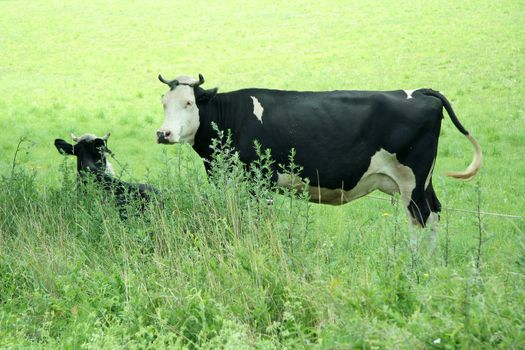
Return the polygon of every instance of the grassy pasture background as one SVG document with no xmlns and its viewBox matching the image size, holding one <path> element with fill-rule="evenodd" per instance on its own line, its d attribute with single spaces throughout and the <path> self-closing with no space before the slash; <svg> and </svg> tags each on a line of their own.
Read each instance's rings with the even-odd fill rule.
<svg viewBox="0 0 525 350">
<path fill-rule="evenodd" d="M 486 156 L 486 164 L 482 177 L 495 191 L 488 207 L 516 213 L 521 178 L 525 173 L 525 165 L 519 161 L 523 150 L 525 110 L 523 106 L 524 72 L 524 29 L 519 20 L 525 11 L 520 1 L 497 2 L 466 1 L 459 4 L 432 2 L 406 4 L 394 1 L 381 2 L 373 6 L 366 2 L 288 2 L 284 3 L 206 2 L 111 2 L 29 2 L 6 1 L 1 3 L 0 119 L 3 135 L 0 141 L 2 171 L 8 169 L 18 138 L 24 135 L 36 143 L 28 160 L 46 182 L 56 179 L 57 155 L 51 141 L 57 137 L 67 138 L 70 132 L 112 133 L 111 146 L 138 178 L 157 166 L 162 149 L 155 144 L 154 133 L 163 120 L 160 96 L 165 90 L 156 77 L 159 72 L 169 77 L 181 74 L 204 74 L 208 87 L 217 86 L 224 91 L 253 86 L 303 90 L 366 89 L 386 90 L 404 88 L 431 87 L 447 94 L 466 128 L 479 139 Z M 444 124 L 436 173 L 463 168 L 471 158 L 470 145 L 454 128 L 447 117 Z M 452 189 L 464 187 L 447 182 Z"/>
<path fill-rule="evenodd" d="M 445 206 L 473 210 L 476 205 L 476 183 L 481 184 L 482 210 L 519 215 L 524 214 L 525 90 L 525 4 L 521 1 L 431 1 L 421 2 L 389 1 L 326 1 L 249 2 L 171 1 L 146 2 L 132 1 L 40 1 L 36 2 L 0 1 L 0 175 L 9 175 L 17 141 L 24 135 L 34 144 L 25 144 L 18 161 L 23 168 L 36 171 L 36 188 L 56 188 L 63 175 L 60 170 L 62 159 L 52 144 L 55 137 L 68 138 L 69 133 L 112 133 L 109 144 L 119 161 L 129 167 L 134 179 L 159 178 L 169 158 L 177 168 L 179 155 L 202 171 L 189 147 L 160 147 L 153 137 L 163 118 L 160 96 L 166 89 L 155 77 L 160 73 L 169 78 L 180 74 L 205 75 L 207 87 L 218 86 L 222 92 L 250 86 L 300 90 L 360 89 L 385 90 L 431 87 L 447 95 L 464 126 L 479 140 L 485 155 L 485 165 L 475 182 L 463 183 L 441 177 L 443 170 L 462 170 L 471 159 L 472 147 L 445 116 L 434 180 L 436 191 Z M 395 209 L 387 202 L 365 199 L 343 207 L 309 206 L 313 220 L 308 232 L 319 245 L 296 256 L 311 259 L 331 245 L 336 263 L 322 262 L 305 288 L 314 292 L 299 295 L 307 299 L 319 293 L 321 301 L 313 308 L 324 310 L 318 320 L 316 338 L 305 337 L 317 345 L 373 348 L 406 347 L 524 347 L 524 321 L 518 310 L 524 311 L 523 271 L 516 262 L 523 258 L 525 222 L 484 216 L 485 232 L 490 239 L 483 245 L 484 278 L 491 287 L 475 295 L 492 300 L 493 311 L 482 310 L 474 314 L 489 325 L 492 317 L 503 325 L 500 338 L 490 339 L 491 329 L 479 333 L 484 336 L 460 337 L 470 331 L 466 325 L 447 328 L 449 343 L 433 344 L 436 334 L 425 334 L 435 325 L 430 320 L 418 318 L 417 311 L 402 313 L 399 320 L 382 319 L 374 311 L 352 314 L 342 295 L 362 297 L 363 309 L 373 309 L 367 302 L 368 278 L 382 258 L 374 240 L 385 238 L 377 232 L 390 232 Z M 433 271 L 443 252 L 423 273 L 437 277 L 423 288 L 409 278 L 409 284 L 420 303 L 445 291 L 444 286 L 455 276 L 469 281 L 477 227 L 471 214 L 454 212 L 449 215 L 455 266 Z M 52 332 L 48 337 L 28 335 L 22 324 L 36 322 L 29 316 L 18 326 L 7 326 L 17 312 L 24 315 L 32 301 L 28 294 L 12 292 L 12 299 L 0 295 L 3 311 L 0 320 L 0 335 L 10 334 L 5 344 L 54 346 L 79 330 L 60 319 L 50 318 Z M 240 318 L 242 311 L 230 311 L 239 318 L 234 323 L 244 345 L 279 346 L 305 346 L 304 339 L 295 334 L 300 343 L 286 343 L 286 336 L 267 339 L 256 325 Z M 85 339 L 70 342 L 71 347 L 130 334 L 111 333 L 117 323 L 108 322 L 99 335 L 90 325 L 93 319 L 85 317 Z M 14 275 L 15 258 L 31 253 L 31 244 L 16 246 L 3 235 L 6 240 L 2 273 Z M 108 260 L 103 267 L 84 269 L 88 275 L 111 270 L 117 261 Z M 92 302 L 92 311 L 113 297 L 110 293 Z M 347 261 L 344 255 L 363 250 L 361 258 Z M 453 300 L 443 313 L 455 317 Z M 504 301 L 498 299 L 498 292 L 509 288 Z M 353 342 L 354 331 L 361 334 L 360 342 Z M 76 276 L 68 264 L 65 275 Z M 54 285 L 60 285 L 62 280 L 49 277 Z M 493 314 L 500 306 L 507 314 Z M 193 288 L 205 290 L 208 286 L 204 283 Z M 73 301 L 64 308 L 69 310 L 77 305 Z M 95 276 L 92 289 L 102 279 Z M 413 328 L 416 322 L 430 327 Z M 297 272 L 291 268 L 284 271 L 292 275 Z M 286 222 L 286 214 L 275 215 Z M 341 305 L 323 294 L 334 296 Z M 73 252 L 83 250 L 73 244 Z M 42 295 L 49 296 L 44 284 Z M 360 268 L 347 266 L 360 263 Z M 42 259 L 42 266 L 51 261 Z"/>
</svg>

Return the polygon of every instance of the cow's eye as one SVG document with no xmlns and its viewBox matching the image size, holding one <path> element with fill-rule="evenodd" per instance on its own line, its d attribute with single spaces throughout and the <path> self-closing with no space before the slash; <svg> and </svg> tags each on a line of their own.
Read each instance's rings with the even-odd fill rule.
<svg viewBox="0 0 525 350">
<path fill-rule="evenodd" d="M 189 101 L 189 99 L 186 103 L 186 107 L 189 107 L 193 105 L 192 101 Z"/>
</svg>

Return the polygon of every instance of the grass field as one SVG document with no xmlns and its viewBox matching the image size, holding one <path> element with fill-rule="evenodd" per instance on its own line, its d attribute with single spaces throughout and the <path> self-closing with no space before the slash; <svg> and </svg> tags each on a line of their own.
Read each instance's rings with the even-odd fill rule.
<svg viewBox="0 0 525 350">
<path fill-rule="evenodd" d="M 343 348 L 384 349 L 525 348 L 525 220 L 482 214 L 479 221 L 475 210 L 524 216 L 525 154 L 525 3 L 515 1 L 430 1 L 424 2 L 382 1 L 192 2 L 84 1 L 0 1 L 0 348 L 269 348 Z M 165 77 L 204 74 L 207 87 L 219 86 L 221 92 L 246 87 L 310 90 L 355 89 L 386 90 L 430 87 L 447 95 L 464 126 L 479 140 L 485 154 L 485 166 L 473 182 L 458 182 L 440 175 L 447 170 L 463 170 L 471 160 L 471 146 L 445 116 L 434 178 L 435 191 L 448 211 L 444 213 L 436 250 L 410 246 L 403 210 L 383 200 L 366 198 L 342 207 L 318 206 L 280 195 L 273 207 L 263 207 L 248 196 L 249 183 L 238 173 L 224 177 L 226 166 L 217 166 L 217 183 L 211 184 L 204 175 L 202 164 L 188 146 L 163 147 L 155 144 L 155 132 L 163 120 L 160 96 L 166 89 L 155 77 L 161 72 Z M 148 181 L 172 193 L 166 205 L 122 223 L 112 206 L 99 200 L 95 189 L 83 198 L 75 194 L 73 160 L 64 160 L 53 145 L 54 138 L 89 132 L 100 134 L 111 131 L 110 146 L 126 179 Z M 13 172 L 13 158 L 20 138 L 29 140 L 22 143 Z"/>
</svg>

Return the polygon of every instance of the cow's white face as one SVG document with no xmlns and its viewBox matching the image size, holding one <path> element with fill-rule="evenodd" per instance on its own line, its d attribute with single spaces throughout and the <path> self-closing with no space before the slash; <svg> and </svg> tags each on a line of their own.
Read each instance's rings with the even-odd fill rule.
<svg viewBox="0 0 525 350">
<path fill-rule="evenodd" d="M 194 91 L 193 87 L 186 85 L 179 85 L 162 96 L 162 101 L 164 109 L 165 120 L 161 127 L 157 132 L 158 142 L 171 144 L 178 143 L 185 143 L 194 144 L 196 134 L 200 124 L 199 117 L 199 111 L 196 104 Z M 197 81 L 190 77 L 183 76 L 176 79 L 182 83 L 192 83 Z"/>
</svg>

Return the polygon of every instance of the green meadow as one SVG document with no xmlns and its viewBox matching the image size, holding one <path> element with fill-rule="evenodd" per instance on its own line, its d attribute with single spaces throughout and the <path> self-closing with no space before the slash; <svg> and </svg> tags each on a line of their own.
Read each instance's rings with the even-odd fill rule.
<svg viewBox="0 0 525 350">
<path fill-rule="evenodd" d="M 0 1 L 0 348 L 71 349 L 259 348 L 384 349 L 525 349 L 525 67 L 525 3 L 521 1 L 288 1 L 284 2 L 208 1 L 6 1 Z M 156 79 L 159 73 L 172 80 L 176 75 L 205 75 L 205 87 L 228 91 L 248 87 L 302 90 L 384 90 L 432 88 L 446 94 L 464 127 L 479 141 L 484 153 L 484 167 L 473 181 L 461 182 L 441 175 L 448 170 L 463 170 L 472 158 L 472 147 L 445 115 L 433 183 L 444 209 L 435 247 L 429 246 L 426 231 L 419 232 L 420 242 L 411 243 L 404 209 L 379 192 L 341 207 L 309 204 L 298 195 L 275 195 L 275 204 L 270 207 L 249 195 L 253 187 L 265 199 L 264 176 L 248 179 L 226 148 L 219 153 L 212 182 L 205 175 L 202 163 L 188 145 L 158 146 L 154 134 L 164 119 L 160 97 L 167 89 Z M 59 154 L 53 144 L 55 137 L 70 141 L 69 134 L 112 132 L 107 146 L 113 151 L 116 171 L 124 180 L 148 182 L 164 190 L 163 204 L 154 204 L 142 215 L 120 220 L 113 203 L 91 185 L 83 193 L 76 188 L 76 162 Z"/>
</svg>

